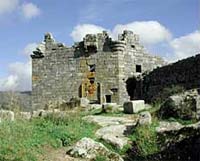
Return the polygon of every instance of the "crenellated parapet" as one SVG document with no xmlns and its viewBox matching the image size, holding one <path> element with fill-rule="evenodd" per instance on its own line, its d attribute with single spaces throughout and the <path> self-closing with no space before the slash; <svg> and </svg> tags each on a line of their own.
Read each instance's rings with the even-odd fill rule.
<svg viewBox="0 0 200 161">
<path fill-rule="evenodd" d="M 33 54 L 31 56 L 32 59 L 38 59 L 42 58 L 46 56 L 46 52 L 48 51 L 49 52 L 54 51 L 60 49 L 66 49 L 67 47 L 62 43 L 60 43 L 56 42 L 51 33 L 47 33 L 44 36 L 44 38 L 43 42 L 39 43 L 35 51 L 33 51 Z"/>
<path fill-rule="evenodd" d="M 56 42 L 51 33 L 46 33 L 44 36 L 44 41 L 38 45 L 37 50 L 33 51 L 33 55 L 30 56 L 34 59 L 44 58 L 43 57 L 47 54 L 45 53 L 50 53 L 51 51 L 64 50 L 62 49 L 74 50 L 74 57 L 87 56 L 89 56 L 98 52 L 115 52 L 119 51 L 121 52 L 126 51 L 124 50 L 128 48 L 133 49 L 143 49 L 143 47 L 139 42 L 139 36 L 135 34 L 131 31 L 125 30 L 123 33 L 118 35 L 118 40 L 114 40 L 110 37 L 106 31 L 101 32 L 103 33 L 93 34 L 87 34 L 83 39 L 83 41 L 77 42 L 71 47 L 68 47 L 61 43 Z"/>
</svg>

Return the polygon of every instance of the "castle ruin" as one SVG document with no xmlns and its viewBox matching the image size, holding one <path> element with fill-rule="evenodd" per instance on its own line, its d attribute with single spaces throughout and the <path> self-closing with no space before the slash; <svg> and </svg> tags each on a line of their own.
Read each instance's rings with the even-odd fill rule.
<svg viewBox="0 0 200 161">
<path fill-rule="evenodd" d="M 162 58 L 150 55 L 139 42 L 139 36 L 130 31 L 124 31 L 122 34 L 118 35 L 118 40 L 112 40 L 104 30 L 102 33 L 86 35 L 81 42 L 75 43 L 71 48 L 61 43 L 57 43 L 49 33 L 46 34 L 44 40 L 33 53 L 32 58 L 32 107 L 34 108 L 43 107 L 50 102 L 54 102 L 60 100 L 68 102 L 73 98 L 78 98 L 85 97 L 92 103 L 115 102 L 122 105 L 125 101 L 130 100 L 130 96 L 127 85 L 127 80 L 135 75 L 147 71 L 151 71 L 166 64 Z"/>
</svg>

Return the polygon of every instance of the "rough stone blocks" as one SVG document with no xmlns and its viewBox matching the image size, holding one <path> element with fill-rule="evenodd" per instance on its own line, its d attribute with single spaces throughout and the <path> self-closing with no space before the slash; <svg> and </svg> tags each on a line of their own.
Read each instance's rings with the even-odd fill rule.
<svg viewBox="0 0 200 161">
<path fill-rule="evenodd" d="M 145 105 L 144 100 L 135 100 L 133 101 L 129 101 L 124 103 L 123 107 L 124 109 L 124 113 L 131 114 L 137 113 L 145 109 Z"/>
</svg>

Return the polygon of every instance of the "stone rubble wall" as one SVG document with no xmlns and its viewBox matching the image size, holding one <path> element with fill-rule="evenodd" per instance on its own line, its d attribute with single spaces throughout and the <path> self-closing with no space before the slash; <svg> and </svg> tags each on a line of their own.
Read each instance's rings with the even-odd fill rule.
<svg viewBox="0 0 200 161">
<path fill-rule="evenodd" d="M 36 59 L 32 59 L 32 84 L 33 88 L 32 93 L 32 104 L 34 108 L 44 107 L 49 102 L 68 102 L 71 98 L 75 98 L 79 97 L 79 90 L 81 84 L 86 78 L 88 71 L 88 66 L 85 65 L 86 63 L 91 64 L 96 64 L 96 74 L 95 81 L 101 84 L 102 88 L 102 94 L 108 94 L 108 89 L 117 88 L 118 86 L 118 80 L 117 76 L 119 72 L 118 69 L 118 56 L 112 52 L 108 52 L 100 51 L 87 57 L 79 56 L 81 57 L 74 58 L 75 48 L 57 47 L 52 47 L 53 45 L 46 44 L 46 48 L 45 55 L 43 58 Z M 118 102 L 118 97 L 114 95 L 112 99 L 114 102 Z"/>
<path fill-rule="evenodd" d="M 159 93 L 163 91 L 163 89 L 171 87 L 175 87 L 177 86 L 182 87 L 187 90 L 196 88 L 200 88 L 200 54 L 197 55 L 186 59 L 184 59 L 179 61 L 175 63 L 164 66 L 160 68 L 158 68 L 154 70 L 145 76 L 144 77 L 142 82 L 138 82 L 138 83 L 142 83 L 142 96 L 147 102 L 151 101 L 158 96 Z"/>
<path fill-rule="evenodd" d="M 85 36 L 81 42 L 75 43 L 72 47 L 68 47 L 60 43 L 57 43 L 50 34 L 46 34 L 44 42 L 40 44 L 37 50 L 33 52 L 32 59 L 32 105 L 34 109 L 43 108 L 52 102 L 58 102 L 58 104 L 70 101 L 70 99 L 80 97 L 80 87 L 86 78 L 87 76 L 89 65 L 94 64 L 96 65 L 95 76 L 95 82 L 100 85 L 100 96 L 101 103 L 105 102 L 105 95 L 111 95 L 111 102 L 115 102 L 122 105 L 126 101 L 130 100 L 126 87 L 126 80 L 136 72 L 136 65 L 141 65 L 142 70 L 141 72 L 154 69 L 155 67 L 165 65 L 164 61 L 158 57 L 149 55 L 139 42 L 139 37 L 128 31 L 124 31 L 117 41 L 113 41 L 105 32 L 96 35 L 90 34 Z"/>
</svg>

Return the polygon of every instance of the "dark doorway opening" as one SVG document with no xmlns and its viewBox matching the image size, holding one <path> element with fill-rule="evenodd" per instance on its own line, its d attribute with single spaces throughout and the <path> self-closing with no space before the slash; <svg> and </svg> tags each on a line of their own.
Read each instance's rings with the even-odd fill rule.
<svg viewBox="0 0 200 161">
<path fill-rule="evenodd" d="M 111 95 L 107 95 L 105 96 L 106 98 L 106 103 L 111 103 Z"/>
<path fill-rule="evenodd" d="M 90 45 L 92 46 L 87 46 L 87 52 L 90 53 L 96 53 L 97 51 L 97 47 L 95 46 Z"/>
<path fill-rule="evenodd" d="M 128 78 L 126 81 L 126 87 L 128 94 L 129 95 L 131 100 L 135 99 L 136 97 L 136 83 L 137 81 L 135 77 L 131 77 L 133 78 Z"/>
<path fill-rule="evenodd" d="M 136 72 L 141 73 L 142 71 L 142 66 L 140 65 L 136 65 Z"/>
</svg>

